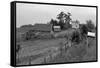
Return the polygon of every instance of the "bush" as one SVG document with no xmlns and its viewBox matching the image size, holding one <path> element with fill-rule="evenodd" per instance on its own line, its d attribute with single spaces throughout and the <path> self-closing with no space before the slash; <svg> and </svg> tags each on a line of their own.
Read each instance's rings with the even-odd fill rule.
<svg viewBox="0 0 100 68">
<path fill-rule="evenodd" d="M 76 42 L 77 44 L 80 43 L 81 38 L 80 37 L 80 33 L 78 31 L 74 31 L 72 35 L 72 39 L 71 40 L 72 42 Z"/>
<path fill-rule="evenodd" d="M 83 24 L 82 25 L 80 29 L 81 34 L 87 34 L 88 30 L 88 29 L 87 25 Z"/>
<path fill-rule="evenodd" d="M 88 29 L 89 32 L 90 30 L 90 32 L 95 29 L 95 26 L 93 22 L 91 21 L 93 20 L 87 20 L 86 22 L 88 23 L 86 24 Z"/>
</svg>

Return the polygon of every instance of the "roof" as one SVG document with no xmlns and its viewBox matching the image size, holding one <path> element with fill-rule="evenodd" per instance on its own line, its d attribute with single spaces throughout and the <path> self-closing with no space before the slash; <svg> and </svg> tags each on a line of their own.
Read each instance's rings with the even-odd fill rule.
<svg viewBox="0 0 100 68">
<path fill-rule="evenodd" d="M 45 31 L 51 31 L 51 27 L 52 29 L 51 24 L 36 24 L 31 26 L 26 25 L 22 27 L 18 28 L 17 27 L 17 32 L 24 33 L 30 30 Z"/>
<path fill-rule="evenodd" d="M 51 24 L 36 24 L 34 25 L 32 30 L 45 31 L 51 31 L 51 27 L 52 29 Z"/>
<path fill-rule="evenodd" d="M 55 28 L 60 28 L 60 26 L 52 26 Z"/>
<path fill-rule="evenodd" d="M 56 31 L 61 31 L 61 27 L 59 26 L 53 26 L 55 32 Z"/>
<path fill-rule="evenodd" d="M 33 29 L 33 25 L 32 27 L 25 27 L 17 28 L 17 32 L 24 33 L 28 31 Z"/>
<path fill-rule="evenodd" d="M 95 37 L 95 33 L 93 32 L 88 32 L 88 36 Z"/>
</svg>

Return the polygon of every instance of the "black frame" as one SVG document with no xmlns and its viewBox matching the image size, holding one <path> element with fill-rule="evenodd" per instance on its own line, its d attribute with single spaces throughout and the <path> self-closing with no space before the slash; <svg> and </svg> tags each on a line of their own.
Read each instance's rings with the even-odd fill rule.
<svg viewBox="0 0 100 68">
<path fill-rule="evenodd" d="M 64 4 L 52 3 L 46 3 L 38 2 L 34 2 L 20 1 L 14 1 L 10 3 L 11 9 L 10 7 L 11 13 L 10 12 L 11 16 L 10 18 L 11 20 L 11 35 L 10 33 L 11 37 L 10 42 L 11 43 L 11 47 L 10 52 L 11 52 L 10 57 L 10 61 L 11 61 L 10 65 L 14 67 L 27 66 L 31 66 L 44 65 L 49 65 L 60 64 L 64 64 L 68 63 L 66 64 L 73 63 L 78 63 L 91 62 L 97 62 L 98 60 L 98 6 L 84 5 L 68 4 Z M 39 4 L 50 5 L 54 5 L 67 6 L 74 6 L 78 7 L 76 6 L 81 7 L 89 7 L 96 8 L 96 60 L 94 61 L 89 61 L 75 62 L 68 62 L 64 63 L 66 62 L 62 63 L 54 63 L 44 64 L 40 64 L 26 65 L 16 65 L 16 51 L 15 53 L 16 45 L 16 3 L 21 3 L 34 4 Z"/>
</svg>

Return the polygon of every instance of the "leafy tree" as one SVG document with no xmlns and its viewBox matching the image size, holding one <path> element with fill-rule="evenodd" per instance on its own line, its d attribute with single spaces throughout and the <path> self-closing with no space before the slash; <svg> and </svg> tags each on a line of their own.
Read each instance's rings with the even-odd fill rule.
<svg viewBox="0 0 100 68">
<path fill-rule="evenodd" d="M 61 13 L 57 15 L 57 19 L 59 20 L 59 24 L 61 27 L 61 29 L 66 29 L 70 27 L 70 24 L 69 23 L 71 19 L 71 17 L 70 19 L 71 13 L 68 12 L 67 14 L 63 12 L 59 12 Z"/>
<path fill-rule="evenodd" d="M 59 24 L 61 27 L 61 29 L 63 29 L 64 21 L 65 16 L 64 18 L 65 14 L 64 12 L 60 12 L 57 16 L 58 21 L 59 19 Z"/>
<path fill-rule="evenodd" d="M 77 30 L 73 32 L 72 37 L 72 42 L 76 42 L 77 44 L 80 43 L 80 39 L 81 41 L 80 36 L 79 30 L 78 32 Z"/>
<path fill-rule="evenodd" d="M 70 19 L 71 13 L 67 12 L 67 14 L 65 14 L 65 17 L 64 15 L 66 23 L 68 23 L 68 25 L 71 19 L 71 17 Z"/>
<path fill-rule="evenodd" d="M 65 24 L 63 25 L 64 29 L 67 29 L 71 27 L 70 22 L 71 20 L 70 15 L 71 17 L 71 13 L 67 12 L 67 14 L 65 14 L 64 18 L 65 16 Z"/>
<path fill-rule="evenodd" d="M 83 24 L 82 24 L 80 28 L 81 33 L 83 34 L 87 34 L 88 30 L 88 29 L 87 25 Z"/>
<path fill-rule="evenodd" d="M 51 19 L 50 24 L 57 25 L 58 25 L 58 24 L 57 20 Z"/>
<path fill-rule="evenodd" d="M 54 24 L 54 20 L 52 19 L 51 18 L 50 24 Z"/>
<path fill-rule="evenodd" d="M 57 19 L 62 20 L 63 16 L 64 18 L 65 13 L 63 12 L 59 12 L 61 13 L 57 15 Z"/>
<path fill-rule="evenodd" d="M 86 22 L 88 23 L 86 24 L 88 28 L 88 31 L 93 31 L 91 30 L 95 29 L 95 27 L 92 21 L 93 20 L 87 20 Z"/>
<path fill-rule="evenodd" d="M 61 29 L 65 29 L 64 28 L 65 23 L 63 23 L 60 19 L 59 24 L 61 28 Z"/>
<path fill-rule="evenodd" d="M 86 39 L 87 38 L 88 28 L 86 24 L 82 24 L 80 28 L 81 38 L 84 39 L 85 38 Z"/>
</svg>

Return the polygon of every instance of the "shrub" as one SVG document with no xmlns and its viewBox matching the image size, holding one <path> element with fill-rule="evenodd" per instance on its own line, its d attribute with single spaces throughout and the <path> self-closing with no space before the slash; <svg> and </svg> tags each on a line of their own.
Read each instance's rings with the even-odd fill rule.
<svg viewBox="0 0 100 68">
<path fill-rule="evenodd" d="M 20 44 L 17 44 L 16 47 L 16 52 L 18 53 L 21 48 Z"/>
<path fill-rule="evenodd" d="M 85 22 L 87 22 L 86 26 L 87 24 L 88 31 L 91 31 L 95 29 L 95 25 L 93 24 L 92 20 L 88 20 Z"/>
<path fill-rule="evenodd" d="M 80 33 L 78 31 L 74 31 L 72 35 L 72 39 L 71 40 L 72 42 L 76 42 L 77 44 L 80 43 L 80 39 L 81 41 L 80 37 Z"/>
</svg>

